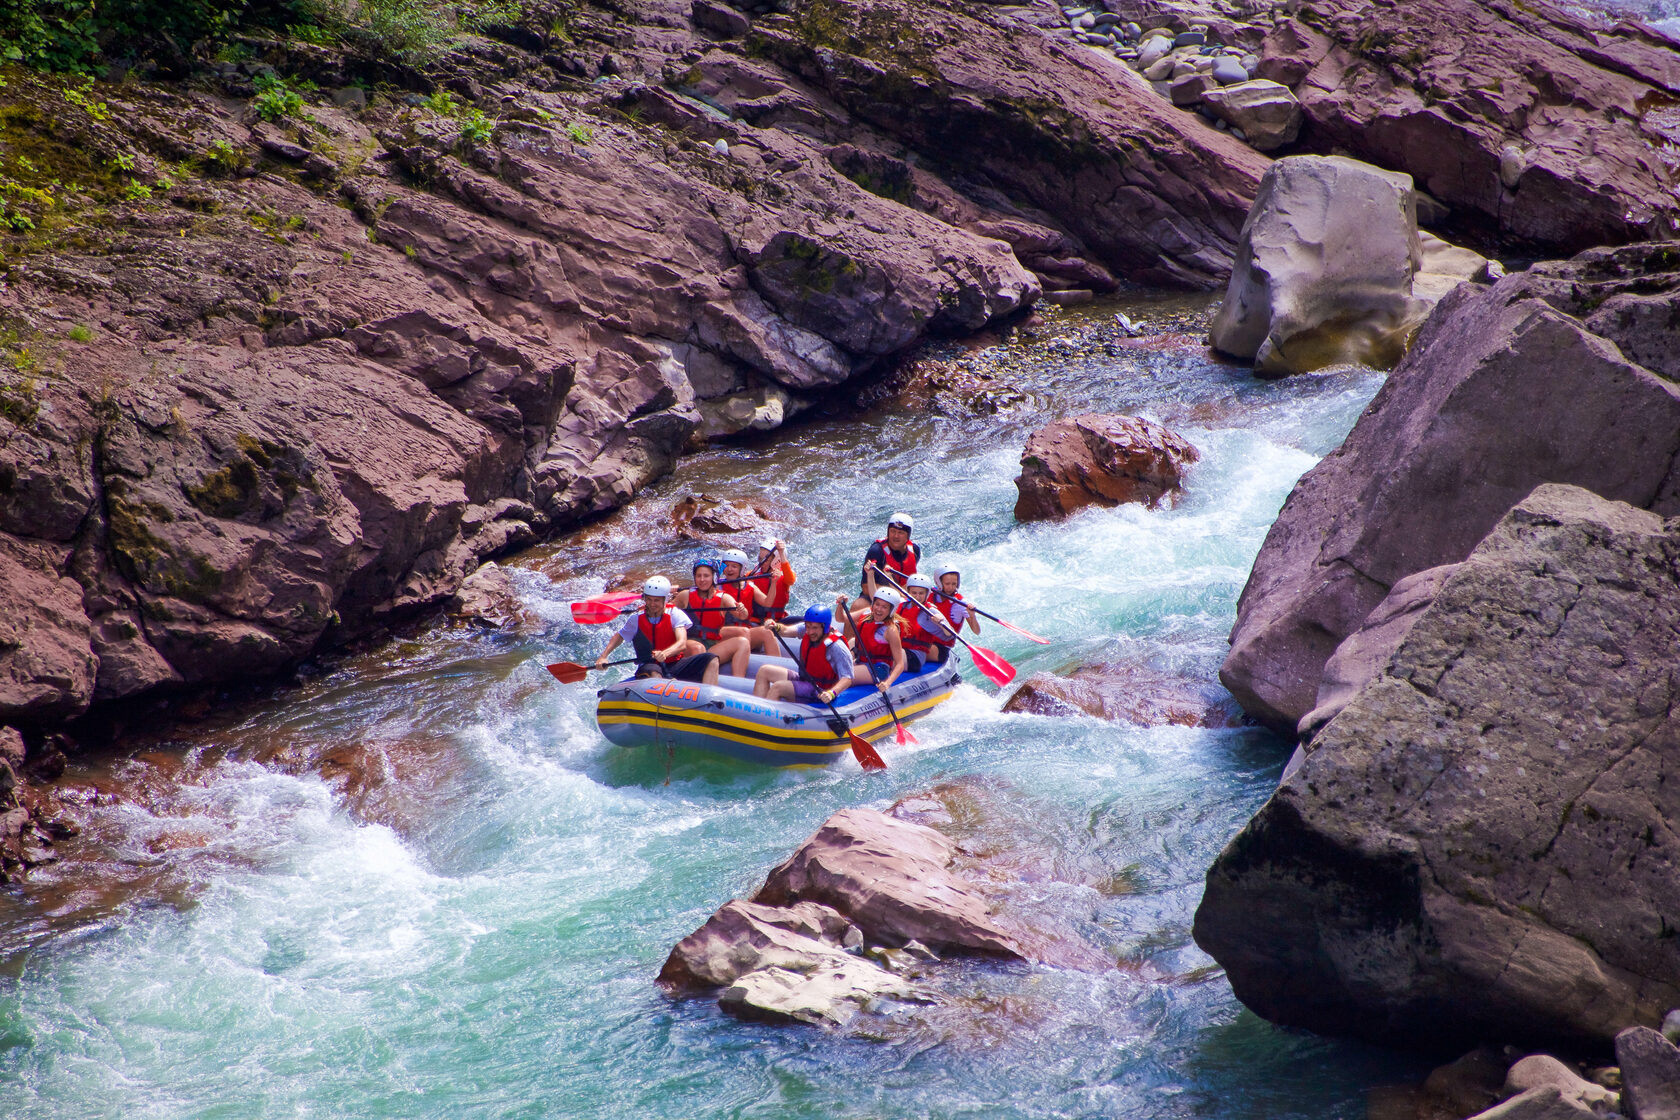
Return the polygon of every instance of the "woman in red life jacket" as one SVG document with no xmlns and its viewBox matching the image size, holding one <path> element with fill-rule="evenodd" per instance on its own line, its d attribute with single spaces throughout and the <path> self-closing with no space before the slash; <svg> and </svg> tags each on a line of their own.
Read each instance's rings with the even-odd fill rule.
<svg viewBox="0 0 1680 1120">
<path fill-rule="evenodd" d="M 829 609 L 812 605 L 805 611 L 802 624 L 772 624 L 782 637 L 801 635 L 796 654 L 796 669 L 791 671 L 783 666 L 765 665 L 758 670 L 754 685 L 754 696 L 775 700 L 790 700 L 810 704 L 827 704 L 841 691 L 852 684 L 855 668 L 852 657 L 843 637 L 830 632 L 833 614 Z"/>
<path fill-rule="evenodd" d="M 784 620 L 792 585 L 797 577 L 787 560 L 785 542 L 773 537 L 766 537 L 760 543 L 757 563 L 743 585 L 743 602 L 747 604 L 753 628 L 749 635 L 750 648 L 775 656 L 782 656 L 769 625 Z"/>
<path fill-rule="evenodd" d="M 938 586 L 932 597 L 934 606 L 951 623 L 954 630 L 959 630 L 966 623 L 977 636 L 980 632 L 979 616 L 969 609 L 958 589 L 960 585 L 960 570 L 952 565 L 936 568 L 935 579 Z"/>
<path fill-rule="evenodd" d="M 911 672 L 919 672 L 925 665 L 943 663 L 955 641 L 952 627 L 948 627 L 945 619 L 926 603 L 935 587 L 933 580 L 925 574 L 915 574 L 904 581 L 911 600 L 902 604 L 898 612 L 903 631 L 902 638 Z"/>
<path fill-rule="evenodd" d="M 667 606 L 671 599 L 671 582 L 663 576 L 653 576 L 643 583 L 643 608 L 639 613 L 628 616 L 597 659 L 596 669 L 604 668 L 611 654 L 620 644 L 628 643 L 633 647 L 637 662 L 636 677 L 659 676 L 715 685 L 718 675 L 718 658 L 707 652 L 681 657 L 688 645 L 687 633 L 691 623 L 686 613 Z"/>
<path fill-rule="evenodd" d="M 879 570 L 889 573 L 895 582 L 902 584 L 908 576 L 916 573 L 921 550 L 911 539 L 914 519 L 907 513 L 899 512 L 890 516 L 885 538 L 875 541 L 866 553 L 862 574 L 862 594 L 853 604 L 853 609 L 868 609 L 878 586 L 891 586 L 884 580 L 877 580 L 874 573 Z"/>
<path fill-rule="evenodd" d="M 744 617 L 746 612 L 736 598 L 716 584 L 717 561 L 704 557 L 695 561 L 692 567 L 694 586 L 677 593 L 674 604 L 692 619 L 686 651 L 690 654 L 709 652 L 729 665 L 729 675 L 746 676 L 750 654 L 746 632 L 742 627 L 725 627 L 726 620 Z"/>
<path fill-rule="evenodd" d="M 857 665 L 853 678 L 854 683 L 873 686 L 883 693 L 906 671 L 907 660 L 900 636 L 900 627 L 896 612 L 904 601 L 904 596 L 892 588 L 882 588 L 876 592 L 869 613 L 855 617 L 847 609 L 846 596 L 837 596 L 836 603 L 845 618 L 847 633 L 855 648 Z"/>
</svg>

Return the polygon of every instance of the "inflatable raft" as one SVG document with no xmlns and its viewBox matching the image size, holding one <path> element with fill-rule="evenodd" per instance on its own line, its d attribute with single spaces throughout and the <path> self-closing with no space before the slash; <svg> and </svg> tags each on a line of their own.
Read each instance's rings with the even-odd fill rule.
<svg viewBox="0 0 1680 1120">
<path fill-rule="evenodd" d="M 661 679 L 626 680 L 598 690 L 597 725 L 612 743 L 629 747 L 695 748 L 773 766 L 823 766 L 851 753 L 846 736 L 827 707 L 759 699 L 752 695 L 752 677 L 764 663 L 793 668 L 792 660 L 753 655 L 748 678 L 721 676 L 716 686 Z M 962 679 L 954 663 L 950 661 L 899 677 L 888 693 L 901 721 L 908 724 L 948 698 Z M 835 697 L 834 706 L 858 735 L 874 743 L 893 734 L 893 720 L 879 691 L 869 686 L 852 686 Z"/>
</svg>

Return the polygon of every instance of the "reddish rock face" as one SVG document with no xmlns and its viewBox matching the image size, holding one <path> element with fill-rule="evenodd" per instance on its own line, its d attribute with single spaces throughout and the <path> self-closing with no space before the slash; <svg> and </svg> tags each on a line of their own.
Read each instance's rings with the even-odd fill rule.
<svg viewBox="0 0 1680 1120">
<path fill-rule="evenodd" d="M 1167 724 L 1190 727 L 1229 727 L 1239 725 L 1241 716 L 1228 696 L 1221 696 L 1222 690 L 1138 664 L 1108 663 L 1080 667 L 1067 676 L 1036 674 L 1011 696 L 1002 710 L 1042 715 L 1063 716 L 1077 712 L 1109 720 L 1148 726 Z"/>
<path fill-rule="evenodd" d="M 1021 458 L 1022 472 L 1016 481 L 1019 493 L 1014 515 L 1023 521 L 1060 517 L 1091 504 L 1111 505 L 1136 501 L 1152 507 L 1179 488 L 1185 468 L 1200 458 L 1194 446 L 1160 425 L 1142 418 L 1091 414 L 1051 423 L 1031 436 Z"/>
<path fill-rule="evenodd" d="M 1265 42 L 1259 75 L 1293 86 L 1307 121 L 1298 150 L 1347 154 L 1413 176 L 1419 187 L 1453 209 L 1451 226 L 1550 253 L 1572 253 L 1591 246 L 1670 237 L 1680 226 L 1680 200 L 1673 191 L 1680 171 L 1674 154 L 1680 126 L 1671 106 L 1680 93 L 1680 54 L 1673 41 L 1632 23 L 1601 31 L 1553 7 L 1500 0 L 1418 0 L 1401 4 L 1319 0 L 1278 25 Z"/>
</svg>

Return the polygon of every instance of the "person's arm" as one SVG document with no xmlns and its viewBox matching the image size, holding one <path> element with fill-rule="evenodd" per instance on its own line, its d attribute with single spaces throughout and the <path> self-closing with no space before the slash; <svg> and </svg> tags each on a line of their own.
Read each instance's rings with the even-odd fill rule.
<svg viewBox="0 0 1680 1120">
<path fill-rule="evenodd" d="M 848 650 L 838 642 L 827 645 L 827 657 L 838 679 L 836 685 L 831 688 L 819 692 L 819 697 L 824 703 L 828 703 L 841 691 L 852 682 L 855 672 L 855 664 Z"/>
<path fill-rule="evenodd" d="M 849 607 L 849 600 L 844 594 L 836 596 L 836 611 L 845 619 L 845 631 L 848 641 L 855 646 L 860 645 L 861 639 L 855 625 L 855 621 Z"/>
<path fill-rule="evenodd" d="M 725 613 L 739 619 L 746 619 L 750 616 L 745 603 L 734 597 L 727 594 L 723 596 Z"/>
<path fill-rule="evenodd" d="M 597 668 L 604 668 L 612 653 L 622 644 L 623 640 L 616 630 L 611 636 L 605 648 L 596 660 L 595 664 Z"/>
<path fill-rule="evenodd" d="M 862 582 L 863 591 L 865 596 L 872 599 L 877 589 L 874 573 L 875 566 L 880 558 L 881 550 L 879 544 L 872 544 L 866 553 L 863 569 Z"/>
<path fill-rule="evenodd" d="M 653 659 L 663 664 L 683 648 L 686 643 L 686 626 L 674 625 L 674 644 L 662 650 L 654 651 Z"/>
<path fill-rule="evenodd" d="M 907 668 L 907 660 L 896 623 L 887 625 L 888 643 L 892 653 L 893 661 L 892 668 L 885 682 L 877 682 L 878 689 L 884 693 Z"/>
</svg>

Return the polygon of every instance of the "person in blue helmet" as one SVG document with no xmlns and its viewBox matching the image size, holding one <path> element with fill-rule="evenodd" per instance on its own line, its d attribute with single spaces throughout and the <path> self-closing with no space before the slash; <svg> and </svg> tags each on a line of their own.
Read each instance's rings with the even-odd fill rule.
<svg viewBox="0 0 1680 1120">
<path fill-rule="evenodd" d="M 795 671 L 776 665 L 765 665 L 759 669 L 754 682 L 754 696 L 775 700 L 791 700 L 808 704 L 827 704 L 841 691 L 852 683 L 855 670 L 852 654 L 843 636 L 830 632 L 834 614 L 829 608 L 812 605 L 806 609 L 801 623 L 773 624 L 774 632 L 785 639 L 799 634 Z"/>
<path fill-rule="evenodd" d="M 676 592 L 674 606 L 687 614 L 691 621 L 686 652 L 690 654 L 712 653 L 732 676 L 746 676 L 750 654 L 747 633 L 742 627 L 727 625 L 732 621 L 744 621 L 748 611 L 735 597 L 716 584 L 719 562 L 711 557 L 701 557 L 692 564 L 693 587 Z"/>
</svg>

